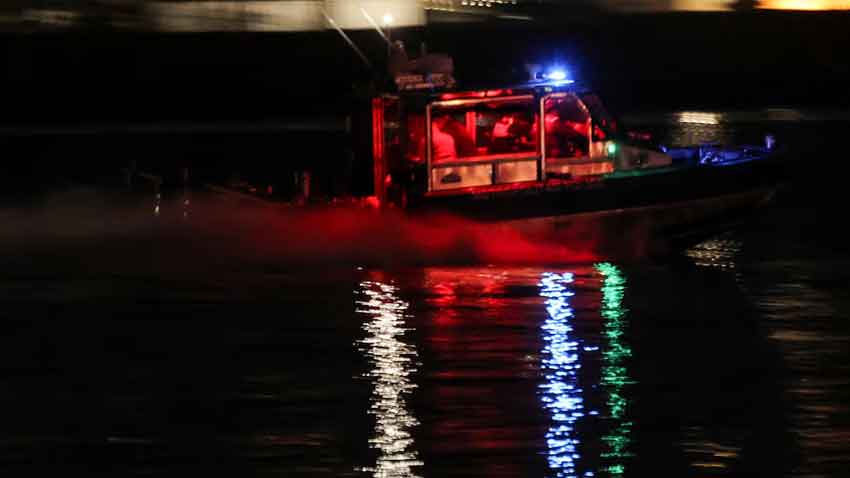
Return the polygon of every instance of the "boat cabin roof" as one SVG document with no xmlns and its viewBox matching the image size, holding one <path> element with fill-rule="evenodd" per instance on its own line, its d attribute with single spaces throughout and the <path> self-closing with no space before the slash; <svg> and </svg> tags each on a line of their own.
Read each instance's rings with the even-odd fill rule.
<svg viewBox="0 0 850 478">
<path fill-rule="evenodd" d="M 592 92 L 589 88 L 572 81 L 532 81 L 534 82 L 521 83 L 508 86 L 478 85 L 472 88 L 456 89 L 442 89 L 422 87 L 421 88 L 401 89 L 397 92 L 384 95 L 385 96 L 397 96 L 407 100 L 429 103 L 437 101 L 447 101 L 451 100 L 493 98 L 527 95 L 541 96 L 553 93 L 573 93 L 580 94 Z"/>
</svg>

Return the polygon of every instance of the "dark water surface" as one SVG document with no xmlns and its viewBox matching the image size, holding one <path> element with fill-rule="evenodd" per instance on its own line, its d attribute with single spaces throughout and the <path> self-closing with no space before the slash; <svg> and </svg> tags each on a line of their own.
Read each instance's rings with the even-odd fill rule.
<svg viewBox="0 0 850 478">
<path fill-rule="evenodd" d="M 0 468 L 10 476 L 55 474 L 164 475 L 214 473 L 295 476 L 689 476 L 844 476 L 850 461 L 850 259 L 842 219 L 838 177 L 811 183 L 817 175 L 801 171 L 801 179 L 780 195 L 779 202 L 736 232 L 724 234 L 666 259 L 563 264 L 366 267 L 350 264 L 291 267 L 202 250 L 203 266 L 194 267 L 198 252 L 166 235 L 105 234 L 101 228 L 81 235 L 88 246 L 33 228 L 43 247 L 23 248 L 6 240 L 0 275 Z M 789 131 L 814 154 L 812 162 L 840 161 L 840 134 L 847 122 L 798 120 L 739 125 L 696 115 L 697 124 L 663 118 L 659 127 L 671 145 L 683 134 L 725 134 L 757 140 L 764 129 Z M 68 231 L 75 225 L 55 219 L 48 222 Z M 248 250 L 253 244 L 247 240 L 229 246 Z"/>
</svg>

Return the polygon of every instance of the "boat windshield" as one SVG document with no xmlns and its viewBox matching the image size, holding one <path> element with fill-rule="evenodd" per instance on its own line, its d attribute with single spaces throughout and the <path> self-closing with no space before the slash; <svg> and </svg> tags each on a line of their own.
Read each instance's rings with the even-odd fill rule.
<svg viewBox="0 0 850 478">
<path fill-rule="evenodd" d="M 598 96 L 593 93 L 582 94 L 581 99 L 593 117 L 593 141 L 603 141 L 611 139 L 617 136 L 619 126 L 616 120 L 608 111 Z"/>
<path fill-rule="evenodd" d="M 546 156 L 553 159 L 566 158 L 579 158 L 589 156 L 591 119 L 591 114 L 579 98 L 572 94 L 556 94 L 544 99 L 544 114 Z"/>
<path fill-rule="evenodd" d="M 520 97 L 494 98 L 490 100 L 458 100 L 435 104 L 431 116 L 432 161 L 436 163 L 459 160 L 489 160 L 502 158 L 534 156 L 537 151 L 536 125 L 537 119 L 534 97 Z"/>
</svg>

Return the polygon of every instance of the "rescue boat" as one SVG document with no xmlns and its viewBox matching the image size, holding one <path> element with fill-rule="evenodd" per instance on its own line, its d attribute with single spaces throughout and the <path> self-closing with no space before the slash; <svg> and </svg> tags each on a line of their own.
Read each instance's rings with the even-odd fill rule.
<svg viewBox="0 0 850 478">
<path fill-rule="evenodd" d="M 536 73 L 528 82 L 497 88 L 457 89 L 450 71 L 396 74 L 395 91 L 376 95 L 371 101 L 373 179 L 375 197 L 380 205 L 403 208 L 415 214 L 441 211 L 524 230 L 548 238 L 554 233 L 578 234 L 582 231 L 616 239 L 637 230 L 647 237 L 689 241 L 738 223 L 758 208 L 771 201 L 782 181 L 786 155 L 770 135 L 759 145 L 699 145 L 670 149 L 654 143 L 648 134 L 627 130 L 607 109 L 594 90 L 576 83 L 562 69 Z"/>
</svg>

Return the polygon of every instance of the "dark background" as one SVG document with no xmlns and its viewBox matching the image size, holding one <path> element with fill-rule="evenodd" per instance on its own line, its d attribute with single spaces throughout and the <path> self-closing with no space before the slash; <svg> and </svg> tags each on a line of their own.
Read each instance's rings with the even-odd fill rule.
<svg viewBox="0 0 850 478">
<path fill-rule="evenodd" d="M 568 63 L 580 80 L 591 84 L 622 110 L 680 107 L 737 108 L 790 105 L 850 106 L 850 65 L 846 54 L 850 45 L 850 13 L 755 12 L 751 13 L 693 13 L 592 17 L 573 22 L 525 22 L 439 23 L 393 32 L 393 37 L 405 40 L 413 56 L 423 40 L 430 51 L 452 54 L 460 82 L 477 82 L 506 76 L 529 60 L 558 60 Z M 336 31 L 297 33 L 220 33 L 174 34 L 87 30 L 49 33 L 5 34 L 0 40 L 1 84 L 6 94 L 1 122 L 11 124 L 68 121 L 158 121 L 172 119 L 230 120 L 348 112 L 343 100 L 351 93 L 353 83 L 381 73 L 384 46 L 375 31 L 351 31 L 347 33 L 373 61 L 376 69 L 370 74 Z"/>
<path fill-rule="evenodd" d="M 374 64 L 370 71 L 336 31 L 297 33 L 211 33 L 187 34 L 117 31 L 92 28 L 60 32 L 7 33 L 0 37 L 0 85 L 5 93 L 0 121 L 0 143 L 9 175 L 28 179 L 16 183 L 18 190 L 54 177 L 92 178 L 92 171 L 115 173 L 131 159 L 168 176 L 183 162 L 220 178 L 232 173 L 234 161 L 241 170 L 277 174 L 340 159 L 351 145 L 344 118 L 364 109 L 370 88 L 383 72 L 386 47 L 375 31 L 347 32 Z M 547 21 L 489 21 L 470 23 L 431 23 L 427 27 L 393 30 L 393 39 L 403 39 L 414 56 L 423 41 L 430 52 L 449 53 L 455 60 L 456 76 L 462 84 L 497 83 L 523 75 L 526 61 L 567 63 L 576 78 L 598 91 L 615 112 L 653 112 L 693 108 L 731 110 L 777 107 L 844 110 L 850 106 L 850 66 L 848 62 L 850 13 L 753 11 L 729 13 L 676 13 L 629 15 L 549 15 Z M 265 121 L 274 126 L 254 128 Z"/>
<path fill-rule="evenodd" d="M 409 340 L 423 351 L 410 411 L 423 422 L 415 437 L 428 466 L 444 475 L 507 474 L 498 464 L 544 465 L 537 429 L 536 373 L 527 368 L 545 310 L 538 306 L 539 278 L 490 294 L 474 282 L 494 269 L 447 271 L 449 280 L 464 285 L 455 299 L 413 270 L 410 275 L 360 273 L 342 259 L 337 278 L 319 260 L 310 268 L 285 263 L 293 243 L 317 241 L 309 234 L 285 235 L 286 216 L 221 216 L 222 229 L 247 224 L 250 234 L 196 236 L 159 228 L 123 229 L 129 208 L 113 208 L 109 194 L 56 194 L 39 215 L 3 213 L 2 296 L 2 434 L 0 467 L 37 476 L 69 469 L 103 474 L 222 470 L 293 476 L 338 476 L 374 462 L 371 438 L 369 359 L 357 349 L 368 318 L 355 312 L 362 280 L 398 282 L 411 309 Z M 701 265 L 653 263 L 626 268 L 624 343 L 632 345 L 633 475 L 705 474 L 695 466 L 718 449 L 732 451 L 727 476 L 842 476 L 846 470 L 848 338 L 848 236 L 844 222 L 846 120 L 727 126 L 741 138 L 766 126 L 804 157 L 792 188 L 779 194 L 775 205 L 737 234 L 704 246 Z M 0 188 L 4 202 L 46 197 L 61 188 L 120 183 L 120 169 L 135 159 L 142 169 L 173 179 L 181 165 L 191 165 L 194 178 L 227 179 L 233 172 L 270 181 L 302 168 L 332 167 L 351 142 L 339 121 L 364 104 L 355 91 L 372 77 L 336 32 L 293 34 L 156 34 L 94 30 L 4 35 L 0 41 L 0 81 L 5 93 L 0 118 Z M 820 111 L 848 111 L 848 14 L 748 13 L 586 17 L 571 22 L 442 24 L 395 33 L 412 47 L 424 39 L 432 51 L 453 54 L 461 82 L 492 82 L 520 72 L 524 61 L 563 60 L 619 113 L 786 108 Z M 578 338 L 601 342 L 597 286 L 586 282 L 576 299 Z M 349 32 L 378 67 L 384 47 L 375 32 Z M 384 251 L 365 225 L 363 237 L 333 249 Z M 604 436 L 604 429 L 590 429 L 583 435 L 588 442 Z M 153 217 L 149 189 L 144 217 Z M 501 437 L 501 449 L 482 442 Z M 516 380 L 519 365 L 531 379 Z"/>
</svg>

